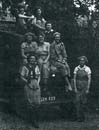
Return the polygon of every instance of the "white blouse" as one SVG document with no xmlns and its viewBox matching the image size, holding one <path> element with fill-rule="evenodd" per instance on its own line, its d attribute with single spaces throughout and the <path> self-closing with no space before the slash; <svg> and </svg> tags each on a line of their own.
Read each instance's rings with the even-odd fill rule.
<svg viewBox="0 0 99 130">
<path fill-rule="evenodd" d="M 75 74 L 77 74 L 77 72 L 80 68 L 80 70 L 85 70 L 85 71 L 89 76 L 91 74 L 91 70 L 90 67 L 89 67 L 85 65 L 83 65 L 85 66 L 81 68 L 79 64 L 76 68 L 75 66 L 74 73 Z"/>
</svg>

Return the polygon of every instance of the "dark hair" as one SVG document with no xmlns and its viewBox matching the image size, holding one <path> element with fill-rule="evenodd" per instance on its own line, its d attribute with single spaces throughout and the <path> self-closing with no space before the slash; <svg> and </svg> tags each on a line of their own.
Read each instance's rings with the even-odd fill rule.
<svg viewBox="0 0 99 130">
<path fill-rule="evenodd" d="M 22 9 L 21 8 L 25 9 L 25 5 L 24 5 L 20 3 L 18 5 L 18 10 Z"/>
<path fill-rule="evenodd" d="M 40 9 L 42 13 L 42 7 L 40 6 L 36 6 L 34 10 L 34 15 L 36 15 L 38 9 Z"/>
<path fill-rule="evenodd" d="M 29 54 L 27 57 L 27 59 L 28 63 L 32 55 L 33 56 L 34 56 L 37 61 L 37 58 L 36 53 L 31 53 L 33 54 Z"/>
<path fill-rule="evenodd" d="M 47 21 L 45 24 L 46 27 L 47 24 L 51 24 L 52 26 L 52 22 L 51 21 Z"/>
</svg>

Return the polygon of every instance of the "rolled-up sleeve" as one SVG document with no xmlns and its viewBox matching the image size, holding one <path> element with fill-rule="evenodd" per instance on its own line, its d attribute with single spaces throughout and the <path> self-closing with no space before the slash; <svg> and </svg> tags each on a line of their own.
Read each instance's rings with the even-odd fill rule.
<svg viewBox="0 0 99 130">
<path fill-rule="evenodd" d="M 91 70 L 90 67 L 87 66 L 86 69 L 87 74 L 90 75 L 91 74 Z"/>
</svg>

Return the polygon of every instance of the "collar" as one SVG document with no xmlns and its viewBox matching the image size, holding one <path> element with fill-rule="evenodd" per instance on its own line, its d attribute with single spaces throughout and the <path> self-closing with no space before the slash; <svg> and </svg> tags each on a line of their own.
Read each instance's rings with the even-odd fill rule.
<svg viewBox="0 0 99 130">
<path fill-rule="evenodd" d="M 49 33 L 55 31 L 52 29 L 49 31 L 46 30 L 45 33 Z"/>
<path fill-rule="evenodd" d="M 53 43 L 56 45 L 60 45 L 58 46 L 64 45 L 63 42 L 60 41 L 58 44 L 54 39 Z"/>
<path fill-rule="evenodd" d="M 81 68 L 79 64 L 78 69 L 83 70 L 86 68 L 86 65 L 85 65 Z"/>
<path fill-rule="evenodd" d="M 35 68 L 37 64 L 36 63 L 32 65 L 30 64 L 28 64 L 28 66 L 31 70 L 35 69 Z"/>
</svg>

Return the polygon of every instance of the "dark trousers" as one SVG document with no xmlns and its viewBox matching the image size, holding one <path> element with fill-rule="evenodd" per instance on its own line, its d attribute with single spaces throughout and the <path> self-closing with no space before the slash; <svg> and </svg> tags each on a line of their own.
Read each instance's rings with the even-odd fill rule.
<svg viewBox="0 0 99 130">
<path fill-rule="evenodd" d="M 86 98 L 86 94 L 83 90 L 82 92 L 78 92 L 76 95 L 76 103 L 75 101 L 76 105 L 77 118 L 84 119 L 85 119 L 85 111 L 87 99 Z"/>
<path fill-rule="evenodd" d="M 28 121 L 32 123 L 33 125 L 35 121 L 38 122 L 39 120 L 39 113 L 38 115 L 39 111 L 38 113 L 38 107 L 34 106 L 27 106 L 27 115 Z"/>
</svg>

